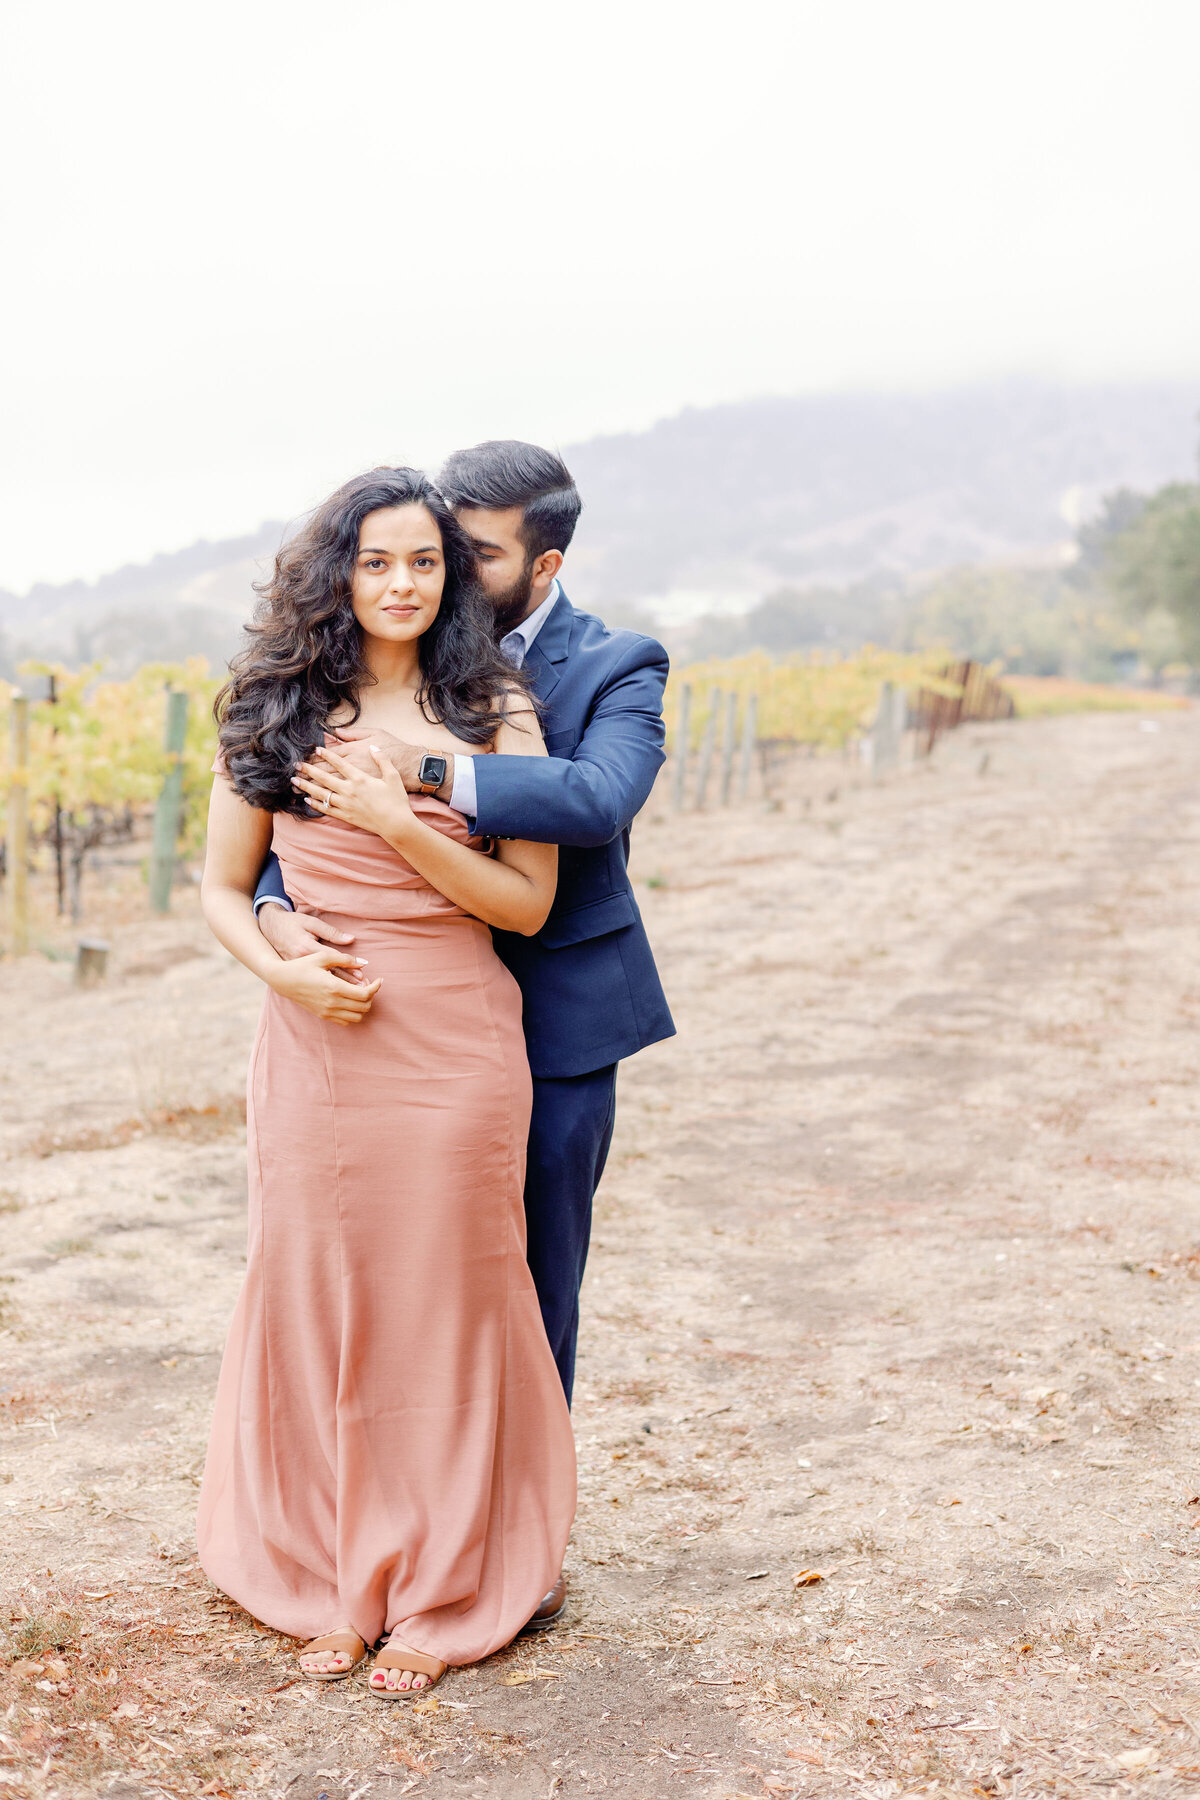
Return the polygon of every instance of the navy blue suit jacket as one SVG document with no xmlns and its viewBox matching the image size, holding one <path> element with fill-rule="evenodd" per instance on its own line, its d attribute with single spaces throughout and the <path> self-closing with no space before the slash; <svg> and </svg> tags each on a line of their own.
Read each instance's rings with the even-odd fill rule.
<svg viewBox="0 0 1200 1800">
<path fill-rule="evenodd" d="M 599 618 L 577 611 L 562 593 L 528 652 L 525 666 L 542 706 L 548 758 L 479 755 L 475 759 L 478 814 L 473 828 L 480 835 L 555 843 L 560 845 L 558 889 L 547 923 L 532 938 L 494 930 L 495 948 L 521 986 L 530 1066 L 536 1077 L 565 1077 L 591 1073 L 675 1032 L 627 872 L 630 824 L 647 799 L 664 758 L 662 704 L 669 659 L 660 643 L 631 631 L 609 629 Z M 278 864 L 271 856 L 255 897 L 284 893 Z"/>
</svg>

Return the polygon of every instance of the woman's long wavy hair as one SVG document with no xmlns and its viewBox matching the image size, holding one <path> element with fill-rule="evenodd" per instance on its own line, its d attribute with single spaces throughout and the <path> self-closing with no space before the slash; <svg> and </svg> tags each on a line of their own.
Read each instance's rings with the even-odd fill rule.
<svg viewBox="0 0 1200 1800">
<path fill-rule="evenodd" d="M 506 713 L 505 696 L 527 685 L 493 642 L 493 611 L 477 581 L 471 545 L 441 493 L 423 473 L 414 469 L 382 467 L 353 478 L 319 506 L 276 556 L 273 577 L 256 587 L 262 602 L 215 704 L 224 763 L 236 791 L 254 807 L 309 816 L 308 802 L 289 785 L 293 771 L 321 742 L 336 710 L 350 706 L 353 721 L 360 716 L 360 691 L 373 681 L 364 659 L 363 633 L 351 607 L 362 520 L 376 510 L 411 504 L 423 505 L 438 523 L 445 561 L 445 582 L 439 613 L 417 644 L 421 679 L 417 697 L 424 715 L 473 745 L 489 742 Z"/>
</svg>

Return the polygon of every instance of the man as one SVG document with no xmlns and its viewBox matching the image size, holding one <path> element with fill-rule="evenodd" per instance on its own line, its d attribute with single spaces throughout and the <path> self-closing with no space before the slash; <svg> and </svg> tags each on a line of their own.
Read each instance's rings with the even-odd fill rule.
<svg viewBox="0 0 1200 1800">
<path fill-rule="evenodd" d="M 645 802 L 663 760 L 662 698 L 669 662 L 661 644 L 575 610 L 557 580 L 582 504 L 562 459 L 536 446 L 508 440 L 482 444 L 452 455 L 437 480 L 474 544 L 481 582 L 494 608 L 498 640 L 515 665 L 527 667 L 540 702 L 548 758 L 454 755 L 436 792 L 485 836 L 551 842 L 560 846 L 558 894 L 547 923 L 533 939 L 495 931 L 496 948 L 522 988 L 533 1097 L 525 1192 L 528 1259 L 568 1403 L 572 1396 L 581 1285 L 589 1242 L 593 1201 L 612 1139 L 618 1061 L 675 1032 L 627 874 L 630 824 Z M 307 954 L 320 942 L 342 945 L 351 940 L 314 916 L 290 911 L 277 863 L 270 859 L 254 901 L 263 933 L 285 958 Z M 430 790 L 421 777 L 422 749 L 360 726 L 339 734 L 362 745 L 355 758 L 369 768 L 366 738 L 388 754 L 410 791 Z M 531 1623 L 550 1623 L 563 1609 L 565 1590 L 560 1580 Z"/>
</svg>

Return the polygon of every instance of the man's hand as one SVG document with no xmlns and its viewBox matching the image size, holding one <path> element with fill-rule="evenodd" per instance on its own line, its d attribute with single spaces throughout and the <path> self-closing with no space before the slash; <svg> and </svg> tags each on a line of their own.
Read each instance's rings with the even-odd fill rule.
<svg viewBox="0 0 1200 1800">
<path fill-rule="evenodd" d="M 378 776 L 379 770 L 370 753 L 369 744 L 377 745 L 399 775 L 407 791 L 420 792 L 419 765 L 426 752 L 421 748 L 407 744 L 386 731 L 361 725 L 354 725 L 331 733 L 342 745 L 341 755 L 357 770 Z M 314 753 L 314 762 L 319 763 L 325 753 L 319 747 Z"/>
<path fill-rule="evenodd" d="M 330 947 L 336 949 L 353 943 L 353 936 L 327 924 L 318 915 L 300 910 L 292 911 L 275 904 L 264 904 L 259 909 L 257 920 L 261 933 L 284 961 L 296 960 Z M 363 980 L 357 966 L 343 969 L 340 979 L 353 982 Z"/>
</svg>

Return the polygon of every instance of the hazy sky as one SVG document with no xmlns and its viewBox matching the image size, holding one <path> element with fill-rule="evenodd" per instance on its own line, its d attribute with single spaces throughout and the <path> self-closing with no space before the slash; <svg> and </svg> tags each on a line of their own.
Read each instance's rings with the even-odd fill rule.
<svg viewBox="0 0 1200 1800">
<path fill-rule="evenodd" d="M 152 0 L 9 0 L 0 114 L 3 179 L 3 505 L 0 586 L 80 575 L 300 511 L 351 472 L 379 461 L 429 460 L 456 443 L 507 434 L 558 442 L 647 424 L 690 403 L 829 387 L 920 386 L 1013 372 L 1108 378 L 1200 374 L 1200 236 L 1194 227 L 1200 147 L 1200 7 L 1191 0 L 516 0 L 208 0 L 188 8 Z"/>
</svg>

